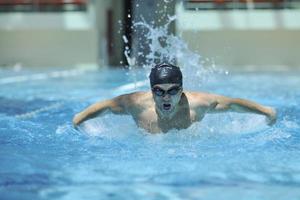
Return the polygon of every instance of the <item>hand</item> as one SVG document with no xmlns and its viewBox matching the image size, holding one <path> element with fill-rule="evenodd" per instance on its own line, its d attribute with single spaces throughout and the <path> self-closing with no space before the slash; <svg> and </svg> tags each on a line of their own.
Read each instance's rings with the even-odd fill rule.
<svg viewBox="0 0 300 200">
<path fill-rule="evenodd" d="M 277 117 L 276 110 L 272 108 L 270 108 L 270 110 L 268 114 L 267 115 L 267 124 L 270 126 L 274 125 L 276 123 Z"/>
<path fill-rule="evenodd" d="M 74 125 L 75 129 L 80 122 L 81 118 L 79 115 L 79 114 L 76 114 L 73 119 L 73 127 Z"/>
</svg>

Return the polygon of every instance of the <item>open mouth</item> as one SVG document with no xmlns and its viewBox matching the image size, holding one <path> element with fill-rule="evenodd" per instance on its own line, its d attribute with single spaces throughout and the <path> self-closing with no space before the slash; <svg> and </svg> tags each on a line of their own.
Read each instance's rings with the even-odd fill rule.
<svg viewBox="0 0 300 200">
<path fill-rule="evenodd" d="M 170 110 L 171 106 L 171 104 L 166 103 L 164 104 L 163 105 L 163 109 L 166 110 Z"/>
</svg>

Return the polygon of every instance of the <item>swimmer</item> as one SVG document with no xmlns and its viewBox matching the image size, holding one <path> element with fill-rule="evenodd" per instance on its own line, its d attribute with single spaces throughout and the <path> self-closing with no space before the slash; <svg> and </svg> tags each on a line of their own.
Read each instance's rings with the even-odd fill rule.
<svg viewBox="0 0 300 200">
<path fill-rule="evenodd" d="M 207 113 L 217 113 L 226 111 L 254 113 L 266 116 L 268 124 L 271 125 L 276 122 L 276 112 L 273 108 L 261 105 L 252 101 L 238 98 L 232 98 L 220 95 L 201 92 L 192 92 L 183 90 L 182 75 L 180 68 L 171 64 L 163 63 L 152 68 L 149 78 L 150 79 L 151 91 L 145 92 L 136 92 L 129 94 L 125 94 L 114 98 L 96 103 L 90 106 L 74 116 L 73 123 L 75 127 L 87 120 L 104 114 L 110 112 L 117 114 L 127 114 L 132 116 L 137 125 L 151 133 L 167 132 L 172 129 L 185 129 L 195 122 L 201 121 Z"/>
</svg>

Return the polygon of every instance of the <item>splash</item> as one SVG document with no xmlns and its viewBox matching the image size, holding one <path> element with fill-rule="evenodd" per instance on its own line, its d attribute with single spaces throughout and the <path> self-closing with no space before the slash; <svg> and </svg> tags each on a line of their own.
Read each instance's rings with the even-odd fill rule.
<svg viewBox="0 0 300 200">
<path fill-rule="evenodd" d="M 144 63 L 141 67 L 145 69 L 146 77 L 149 73 L 151 68 L 156 64 L 162 62 L 166 62 L 177 65 L 180 67 L 183 73 L 185 88 L 191 90 L 199 89 L 205 83 L 213 79 L 215 75 L 228 73 L 221 69 L 218 69 L 212 60 L 208 58 L 203 58 L 197 53 L 190 50 L 187 43 L 179 36 L 170 33 L 170 25 L 175 22 L 177 16 L 168 16 L 168 22 L 164 25 L 160 26 L 156 26 L 143 20 L 134 23 L 133 26 L 134 30 L 142 30 L 143 36 L 146 41 L 146 47 L 139 47 L 139 52 L 134 53 L 128 46 L 128 39 L 123 35 L 123 40 L 125 44 L 125 49 L 124 54 L 129 65 L 129 69 L 133 70 L 136 69 L 137 61 L 141 56 L 144 60 Z M 131 76 L 136 78 L 136 72 L 131 71 Z M 202 64 L 209 62 L 212 63 L 206 67 Z M 142 38 L 138 38 L 138 42 L 142 40 Z"/>
</svg>

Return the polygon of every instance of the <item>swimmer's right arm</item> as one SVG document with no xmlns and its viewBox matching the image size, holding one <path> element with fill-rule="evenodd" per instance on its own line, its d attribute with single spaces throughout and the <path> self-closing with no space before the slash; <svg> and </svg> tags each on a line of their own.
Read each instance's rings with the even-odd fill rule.
<svg viewBox="0 0 300 200">
<path fill-rule="evenodd" d="M 113 99 L 107 100 L 93 104 L 81 112 L 75 115 L 73 119 L 73 123 L 74 127 L 78 126 L 79 125 L 85 121 L 96 117 L 102 114 L 109 112 L 111 112 L 115 114 L 126 114 L 126 110 L 123 102 L 124 97 L 122 96 L 120 96 Z"/>
</svg>

